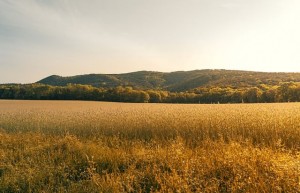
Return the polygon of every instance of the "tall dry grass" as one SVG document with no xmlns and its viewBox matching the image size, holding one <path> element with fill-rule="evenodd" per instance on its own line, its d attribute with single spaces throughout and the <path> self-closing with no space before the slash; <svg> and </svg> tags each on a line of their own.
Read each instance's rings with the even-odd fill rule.
<svg viewBox="0 0 300 193">
<path fill-rule="evenodd" d="M 281 104 L 200 105 L 148 104 L 132 104 L 85 102 L 23 101 L 0 101 L 0 192 L 300 192 L 300 103 Z"/>
</svg>

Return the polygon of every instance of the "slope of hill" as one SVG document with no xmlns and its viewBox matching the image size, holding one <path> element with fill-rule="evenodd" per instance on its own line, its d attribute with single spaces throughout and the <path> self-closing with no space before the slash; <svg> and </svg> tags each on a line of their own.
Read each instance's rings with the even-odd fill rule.
<svg viewBox="0 0 300 193">
<path fill-rule="evenodd" d="M 55 75 L 50 76 L 37 82 L 38 83 L 46 84 L 56 86 L 64 86 L 70 83 L 75 84 L 80 84 L 91 85 L 97 87 L 131 86 L 137 89 L 159 89 L 171 91 L 185 91 L 204 86 L 207 87 L 212 86 L 225 87 L 229 86 L 235 88 L 255 86 L 262 84 L 273 85 L 277 85 L 281 82 L 288 82 L 292 81 L 296 82 L 300 82 L 300 73 L 276 73 L 258 72 L 246 71 L 224 70 L 195 70 L 193 71 L 180 71 L 167 73 L 147 71 L 142 71 L 120 74 L 94 74 L 82 75 L 67 77 L 63 77 Z"/>
</svg>

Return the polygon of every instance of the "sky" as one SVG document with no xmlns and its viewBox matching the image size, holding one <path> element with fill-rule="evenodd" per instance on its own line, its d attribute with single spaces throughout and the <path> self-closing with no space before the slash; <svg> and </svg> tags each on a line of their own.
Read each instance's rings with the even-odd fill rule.
<svg viewBox="0 0 300 193">
<path fill-rule="evenodd" d="M 300 72 L 300 0 L 294 0 L 132 0 L 0 0 L 0 83 L 31 83 L 53 74 L 64 76 L 95 73 L 123 73 L 144 70 L 168 72 L 173 71 L 204 69 L 226 69 L 277 72 Z"/>
</svg>

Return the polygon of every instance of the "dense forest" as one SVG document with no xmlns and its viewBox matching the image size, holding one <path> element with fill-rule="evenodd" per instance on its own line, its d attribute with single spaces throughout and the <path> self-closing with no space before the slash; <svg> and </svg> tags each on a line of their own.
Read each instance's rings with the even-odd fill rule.
<svg viewBox="0 0 300 193">
<path fill-rule="evenodd" d="M 300 82 L 283 82 L 275 86 L 261 84 L 257 86 L 236 88 L 228 86 L 228 87 L 209 86 L 196 88 L 185 92 L 174 92 L 158 90 L 140 90 L 129 87 L 99 88 L 88 85 L 73 84 L 69 84 L 66 86 L 55 86 L 40 84 L 27 84 L 23 85 L 19 84 L 9 85 L 0 85 L 0 99 L 14 99 L 37 100 L 81 100 L 104 101 L 120 102 L 153 103 L 251 103 L 292 102 L 296 102 L 300 101 Z"/>
</svg>

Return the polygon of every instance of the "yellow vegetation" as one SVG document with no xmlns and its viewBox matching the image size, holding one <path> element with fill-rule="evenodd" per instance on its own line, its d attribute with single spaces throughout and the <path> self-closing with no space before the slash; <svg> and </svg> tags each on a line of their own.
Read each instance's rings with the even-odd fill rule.
<svg viewBox="0 0 300 193">
<path fill-rule="evenodd" d="M 203 105 L 161 104 L 130 104 L 114 103 L 62 101 L 0 101 L 0 192 L 185 192 L 300 192 L 300 103 L 276 104 Z"/>
</svg>

